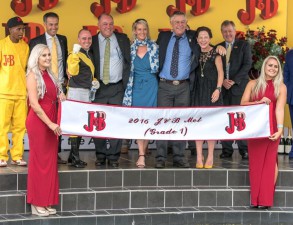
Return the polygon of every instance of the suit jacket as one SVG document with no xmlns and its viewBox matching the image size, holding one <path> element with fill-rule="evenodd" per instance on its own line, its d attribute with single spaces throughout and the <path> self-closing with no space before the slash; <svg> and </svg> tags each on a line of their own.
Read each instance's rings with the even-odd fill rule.
<svg viewBox="0 0 293 225">
<path fill-rule="evenodd" d="M 237 38 L 234 42 L 231 53 L 230 57 L 229 78 L 229 79 L 234 81 L 235 83 L 231 88 L 232 94 L 235 95 L 242 95 L 249 80 L 249 71 L 251 68 L 252 64 L 252 60 L 251 49 L 249 43 L 243 40 L 237 40 Z M 226 56 L 222 56 L 224 75 L 226 78 Z M 218 44 L 226 48 L 226 46 L 225 42 Z M 223 92 L 224 96 L 227 90 L 223 87 Z"/>
<path fill-rule="evenodd" d="M 286 55 L 285 63 L 284 68 L 284 82 L 287 88 L 287 102 L 289 105 L 293 105 L 293 50 L 290 50 Z M 292 117 L 291 119 L 293 119 Z"/>
<path fill-rule="evenodd" d="M 199 60 L 200 50 L 195 37 L 196 32 L 191 30 L 186 30 L 186 34 L 188 41 L 190 47 L 192 52 L 192 59 L 190 73 L 190 88 L 192 91 L 195 85 L 195 69 L 197 68 Z M 159 73 L 162 69 L 165 61 L 166 55 L 168 45 L 173 33 L 172 31 L 162 31 L 161 33 L 160 31 L 157 41 L 158 46 L 159 44 Z"/>
<path fill-rule="evenodd" d="M 122 33 L 114 32 L 115 35 L 120 49 L 122 53 L 124 61 L 123 66 L 123 70 L 122 79 L 124 90 L 126 87 L 128 82 L 130 71 L 130 61 L 131 63 L 130 54 L 130 41 L 126 34 Z M 91 50 L 93 54 L 94 57 L 95 75 L 94 75 L 97 80 L 100 80 L 100 61 L 99 42 L 98 33 L 92 37 L 92 43 Z"/>
<path fill-rule="evenodd" d="M 65 79 L 66 80 L 67 80 L 66 67 L 66 63 L 68 55 L 68 51 L 67 40 L 66 36 L 61 35 L 57 34 L 57 37 L 59 41 L 61 49 L 63 61 L 63 69 L 64 73 L 63 75 Z M 29 46 L 31 52 L 32 48 L 38 44 L 43 44 L 47 45 L 46 36 L 47 35 L 43 34 L 39 36 L 31 40 L 30 39 Z"/>
</svg>

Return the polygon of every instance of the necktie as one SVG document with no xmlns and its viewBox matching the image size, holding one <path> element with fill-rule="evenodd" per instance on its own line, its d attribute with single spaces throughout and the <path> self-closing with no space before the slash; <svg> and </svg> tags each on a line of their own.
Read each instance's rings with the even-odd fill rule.
<svg viewBox="0 0 293 225">
<path fill-rule="evenodd" d="M 230 42 L 227 47 L 226 58 L 226 65 L 229 63 L 230 59 L 231 52 L 232 48 L 232 44 Z"/>
<path fill-rule="evenodd" d="M 58 78 L 58 58 L 57 49 L 56 38 L 54 37 L 52 37 L 52 47 L 51 56 L 52 70 L 56 78 Z"/>
<path fill-rule="evenodd" d="M 109 69 L 110 63 L 110 39 L 108 38 L 106 38 L 106 43 L 104 57 L 103 74 L 103 82 L 104 84 L 108 84 L 110 80 L 110 73 Z"/>
<path fill-rule="evenodd" d="M 181 37 L 177 36 L 175 36 L 176 40 L 174 46 L 172 54 L 172 58 L 171 63 L 170 73 L 173 78 L 177 77 L 178 73 L 178 68 L 179 52 L 179 41 Z"/>
</svg>

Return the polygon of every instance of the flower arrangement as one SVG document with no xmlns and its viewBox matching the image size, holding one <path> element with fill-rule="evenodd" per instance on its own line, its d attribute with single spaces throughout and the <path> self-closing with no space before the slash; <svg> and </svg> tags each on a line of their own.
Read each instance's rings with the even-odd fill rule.
<svg viewBox="0 0 293 225">
<path fill-rule="evenodd" d="M 260 71 L 264 60 L 267 56 L 272 55 L 277 56 L 282 66 L 285 62 L 285 56 L 287 52 L 289 49 L 286 45 L 287 41 L 287 37 L 281 37 L 279 40 L 277 37 L 277 31 L 272 29 L 267 32 L 265 32 L 265 27 L 263 26 L 256 31 L 248 29 L 244 38 L 248 41 L 251 46 L 252 54 L 253 68 L 258 71 Z"/>
</svg>

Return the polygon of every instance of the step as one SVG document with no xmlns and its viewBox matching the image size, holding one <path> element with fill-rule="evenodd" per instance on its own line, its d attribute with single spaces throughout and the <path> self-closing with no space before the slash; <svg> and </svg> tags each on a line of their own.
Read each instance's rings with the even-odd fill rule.
<svg viewBox="0 0 293 225">
<path fill-rule="evenodd" d="M 157 187 L 166 186 L 170 187 L 183 186 L 203 186 L 236 187 L 249 187 L 249 177 L 247 169 L 211 169 L 207 170 L 193 169 L 164 169 L 160 170 L 156 169 L 124 169 L 96 170 L 77 170 L 59 171 L 60 189 L 83 188 L 130 187 L 134 186 L 143 187 Z M 15 172 L 11 173 L 0 173 L 0 192 L 5 191 L 25 191 L 27 187 L 27 172 Z M 293 187 L 293 170 L 280 170 L 276 187 Z"/>
<path fill-rule="evenodd" d="M 66 189 L 60 190 L 59 200 L 60 204 L 56 207 L 58 211 L 63 212 L 69 211 L 92 210 L 105 210 L 128 209 L 155 208 L 165 208 L 176 207 L 180 208 L 189 207 L 239 207 L 249 205 L 250 199 L 249 188 L 237 187 L 232 188 L 228 187 L 211 186 L 205 187 L 185 187 L 143 187 L 115 188 L 72 189 Z M 26 203 L 26 195 L 25 191 L 11 191 L 9 192 L 0 192 L 0 214 L 30 213 L 30 205 Z M 276 188 L 274 206 L 279 207 L 293 207 L 293 188 Z"/>
<path fill-rule="evenodd" d="M 292 225 L 293 217 L 293 208 L 283 209 L 285 208 L 275 207 L 267 210 L 251 209 L 248 207 L 196 207 L 178 208 L 174 207 L 172 208 L 154 208 L 150 209 L 146 208 L 131 210 L 127 209 L 111 210 L 106 210 L 67 212 L 57 212 L 57 215 L 52 215 L 48 217 L 44 218 L 29 214 L 0 215 L 0 225 L 14 224 L 15 225 L 32 225 L 36 224 L 61 225 L 65 224 L 76 225 L 191 225 L 200 224 L 217 225 L 221 224 L 226 225 L 231 224 L 252 225 L 262 225 L 260 224 L 273 225 L 279 224 L 286 225 Z"/>
</svg>

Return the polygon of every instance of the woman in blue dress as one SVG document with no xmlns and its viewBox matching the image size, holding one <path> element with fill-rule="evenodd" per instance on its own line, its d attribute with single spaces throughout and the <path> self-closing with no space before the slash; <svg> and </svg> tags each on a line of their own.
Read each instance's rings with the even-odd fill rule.
<svg viewBox="0 0 293 225">
<path fill-rule="evenodd" d="M 144 19 L 137 19 L 132 26 L 133 38 L 134 40 L 131 46 L 131 69 L 130 76 L 125 93 L 123 101 L 123 105 L 128 106 L 151 107 L 157 107 L 157 97 L 158 85 L 157 74 L 159 65 L 158 56 L 158 47 L 156 43 L 150 40 L 149 27 L 147 21 Z M 139 151 L 139 156 L 136 165 L 140 168 L 145 167 L 145 155 L 148 144 L 148 140 L 137 140 Z"/>
</svg>

